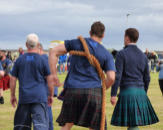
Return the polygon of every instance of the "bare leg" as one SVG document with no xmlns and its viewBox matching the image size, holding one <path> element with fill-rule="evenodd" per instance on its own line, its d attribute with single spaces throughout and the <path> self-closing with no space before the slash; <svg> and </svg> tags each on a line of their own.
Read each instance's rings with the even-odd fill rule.
<svg viewBox="0 0 163 130">
<path fill-rule="evenodd" d="M 61 130 L 71 130 L 71 129 L 73 125 L 73 123 L 66 123 L 65 126 L 62 127 Z"/>
<path fill-rule="evenodd" d="M 4 96 L 3 95 L 3 88 L 0 88 L 0 97 Z"/>
<path fill-rule="evenodd" d="M 3 88 L 0 88 L 0 104 L 4 104 L 3 92 Z"/>
</svg>

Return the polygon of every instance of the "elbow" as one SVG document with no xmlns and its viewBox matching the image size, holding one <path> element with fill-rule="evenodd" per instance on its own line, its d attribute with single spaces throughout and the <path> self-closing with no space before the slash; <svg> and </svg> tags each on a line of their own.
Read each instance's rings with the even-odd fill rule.
<svg viewBox="0 0 163 130">
<path fill-rule="evenodd" d="M 110 75 L 109 80 L 110 86 L 112 86 L 114 84 L 115 80 L 115 74 L 111 76 Z"/>
<path fill-rule="evenodd" d="M 115 76 L 111 76 L 113 77 L 110 77 L 110 80 L 111 86 L 114 84 L 115 80 Z"/>
<path fill-rule="evenodd" d="M 53 56 L 58 57 L 57 50 L 55 46 L 52 50 L 51 48 L 49 54 L 50 57 L 55 57 Z"/>
<path fill-rule="evenodd" d="M 56 48 L 52 48 L 51 50 L 50 48 L 49 55 L 50 57 L 54 55 L 55 49 Z"/>
</svg>

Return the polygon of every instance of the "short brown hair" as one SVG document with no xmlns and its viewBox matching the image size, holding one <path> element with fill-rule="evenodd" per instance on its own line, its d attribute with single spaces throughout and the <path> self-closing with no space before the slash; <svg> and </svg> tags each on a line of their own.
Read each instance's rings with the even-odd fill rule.
<svg viewBox="0 0 163 130">
<path fill-rule="evenodd" d="M 102 38 L 105 30 L 105 28 L 104 24 L 99 21 L 95 22 L 94 22 L 91 27 L 90 35 L 93 36 L 94 35 L 100 38 Z"/>
<path fill-rule="evenodd" d="M 129 41 L 136 43 L 139 37 L 139 33 L 137 29 L 133 28 L 128 28 L 125 32 L 125 36 L 129 36 L 127 37 L 131 40 Z"/>
</svg>

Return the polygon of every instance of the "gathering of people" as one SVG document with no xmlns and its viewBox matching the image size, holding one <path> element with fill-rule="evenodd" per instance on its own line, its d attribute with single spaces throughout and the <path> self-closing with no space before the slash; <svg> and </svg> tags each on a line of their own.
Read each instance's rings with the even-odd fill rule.
<svg viewBox="0 0 163 130">
<path fill-rule="evenodd" d="M 87 44 L 88 50 L 92 56 L 94 56 L 98 62 L 105 76 L 105 84 L 106 90 L 111 89 L 110 99 L 110 103 L 115 107 L 111 118 L 111 122 L 108 123 L 105 118 L 104 129 L 101 128 L 101 117 L 103 109 L 102 108 L 103 101 L 102 80 L 96 68 L 91 63 L 91 56 L 89 60 L 84 56 L 72 55 L 68 53 L 75 51 L 86 52 L 81 40 L 77 38 L 72 40 L 65 40 L 64 43 L 50 49 L 48 55 L 44 50 L 43 46 L 40 42 L 38 35 L 33 33 L 27 35 L 26 42 L 25 44 L 28 51 L 24 52 L 22 48 L 19 49 L 19 57 L 16 59 L 11 56 L 11 52 L 6 53 L 6 51 L 2 50 L 0 52 L 0 104 L 4 104 L 3 91 L 10 89 L 11 96 L 10 99 L 11 104 L 16 110 L 14 118 L 14 130 L 31 130 L 33 126 L 33 130 L 54 130 L 52 106 L 54 98 L 58 96 L 58 87 L 63 86 L 63 90 L 60 95 L 62 102 L 62 107 L 59 115 L 56 121 L 61 128 L 61 130 L 71 130 L 74 125 L 78 126 L 85 127 L 91 130 L 106 130 L 109 124 L 120 127 L 127 127 L 128 130 L 139 130 L 139 126 L 145 126 L 154 124 L 159 122 L 158 117 L 148 97 L 148 92 L 150 80 L 150 69 L 153 73 L 155 69 L 159 72 L 159 84 L 163 95 L 163 61 L 158 61 L 157 56 L 153 53 L 149 53 L 148 49 L 144 54 L 138 47 L 137 44 L 139 37 L 139 31 L 135 28 L 129 28 L 124 31 L 124 48 L 119 51 L 115 50 L 112 54 L 103 46 L 102 41 L 105 35 L 105 26 L 102 22 L 98 21 L 92 24 L 89 32 L 90 38 L 84 38 L 84 42 Z M 67 74 L 65 81 L 62 84 L 57 76 L 62 73 Z M 16 92 L 16 87 L 18 87 L 19 95 L 17 101 Z M 109 119 L 108 115 L 104 115 Z M 16 84 L 18 80 L 19 85 Z"/>
</svg>

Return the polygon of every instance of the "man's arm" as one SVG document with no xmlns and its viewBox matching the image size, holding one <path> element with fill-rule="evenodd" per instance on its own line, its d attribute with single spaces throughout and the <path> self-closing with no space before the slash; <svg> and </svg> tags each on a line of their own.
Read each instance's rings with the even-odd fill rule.
<svg viewBox="0 0 163 130">
<path fill-rule="evenodd" d="M 54 88 L 52 79 L 52 75 L 48 75 L 50 76 L 47 76 L 47 80 L 49 93 L 49 96 L 53 96 L 54 90 L 53 92 Z"/>
<path fill-rule="evenodd" d="M 112 105 L 115 105 L 116 103 L 116 97 L 119 85 L 120 85 L 122 75 L 123 71 L 123 67 L 124 63 L 123 62 L 123 58 L 121 54 L 122 53 L 118 53 L 116 58 L 116 62 L 115 63 L 117 72 L 116 73 L 116 79 L 114 85 L 112 86 L 111 93 L 111 101 Z"/>
<path fill-rule="evenodd" d="M 146 59 L 146 66 L 144 72 L 143 78 L 145 91 L 147 92 L 148 90 L 149 85 L 150 81 L 149 67 L 148 62 Z"/>
<path fill-rule="evenodd" d="M 48 98 L 48 105 L 51 106 L 53 102 L 54 88 L 53 80 L 52 75 L 48 75 L 50 76 L 47 76 L 46 81 L 47 79 L 49 93 Z"/>
<path fill-rule="evenodd" d="M 11 76 L 10 79 L 10 87 L 11 97 L 10 101 L 13 107 L 16 107 L 17 101 L 15 94 L 16 84 L 17 78 L 13 76 Z"/>
<path fill-rule="evenodd" d="M 115 71 L 107 71 L 106 74 L 106 88 L 109 89 L 113 84 L 115 80 Z"/>
<path fill-rule="evenodd" d="M 56 75 L 57 74 L 57 70 L 56 66 L 58 61 L 58 58 L 59 56 L 64 54 L 67 53 L 66 49 L 64 44 L 60 45 L 59 45 L 51 49 L 50 50 L 49 57 L 49 61 L 50 69 L 51 73 Z"/>
<path fill-rule="evenodd" d="M 58 58 L 59 56 L 67 53 L 66 49 L 64 44 L 60 45 L 59 45 L 50 50 L 49 55 L 49 62 L 50 70 L 53 76 L 53 81 L 54 81 L 56 86 L 60 86 L 58 85 L 60 84 L 57 76 L 57 69 L 56 64 L 57 66 Z"/>
</svg>

